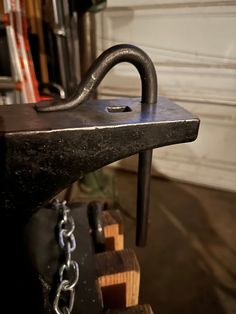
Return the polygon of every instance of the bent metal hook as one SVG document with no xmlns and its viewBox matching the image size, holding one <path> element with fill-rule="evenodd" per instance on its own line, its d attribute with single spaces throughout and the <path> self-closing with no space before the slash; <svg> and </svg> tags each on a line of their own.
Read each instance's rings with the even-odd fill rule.
<svg viewBox="0 0 236 314">
<path fill-rule="evenodd" d="M 157 102 L 157 80 L 155 68 L 149 56 L 142 50 L 138 47 L 126 44 L 121 44 L 112 47 L 103 52 L 95 61 L 89 69 L 85 77 L 78 86 L 70 97 L 64 100 L 44 101 L 35 105 L 35 109 L 39 112 L 50 112 L 74 109 L 90 97 L 109 70 L 114 66 L 122 62 L 127 62 L 133 64 L 139 72 L 142 86 L 141 104 L 152 104 Z M 152 157 L 152 150 L 147 150 L 139 153 L 138 179 L 137 192 L 137 222 L 136 241 L 137 245 L 141 246 L 146 245 L 149 207 L 150 177 Z"/>
</svg>

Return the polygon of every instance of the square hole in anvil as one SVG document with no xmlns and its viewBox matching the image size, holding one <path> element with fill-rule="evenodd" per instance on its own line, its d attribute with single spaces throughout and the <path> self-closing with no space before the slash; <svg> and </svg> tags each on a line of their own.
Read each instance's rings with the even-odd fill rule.
<svg viewBox="0 0 236 314">
<path fill-rule="evenodd" d="M 128 106 L 107 106 L 106 108 L 109 113 L 121 113 L 126 112 L 130 112 L 133 110 Z"/>
</svg>

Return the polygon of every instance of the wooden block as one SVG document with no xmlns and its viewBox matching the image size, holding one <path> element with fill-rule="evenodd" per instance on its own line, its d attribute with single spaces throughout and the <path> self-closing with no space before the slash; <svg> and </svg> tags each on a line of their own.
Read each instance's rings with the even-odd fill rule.
<svg viewBox="0 0 236 314">
<path fill-rule="evenodd" d="M 132 307 L 129 307 L 125 309 L 109 310 L 105 313 L 108 314 L 154 314 L 150 305 L 146 304 L 147 305 L 140 305 Z"/>
<path fill-rule="evenodd" d="M 140 270 L 138 261 L 134 252 L 132 249 L 127 249 L 120 251 L 109 251 L 97 254 L 96 257 L 96 266 L 99 286 L 100 286 L 102 292 L 104 308 L 107 309 L 124 308 L 129 306 L 133 306 L 138 304 L 139 295 L 140 277 Z"/>
<path fill-rule="evenodd" d="M 105 237 L 105 249 L 106 251 L 113 250 L 123 250 L 124 248 L 124 240 L 123 223 L 121 214 L 119 210 L 108 210 L 103 212 L 104 235 Z"/>
</svg>

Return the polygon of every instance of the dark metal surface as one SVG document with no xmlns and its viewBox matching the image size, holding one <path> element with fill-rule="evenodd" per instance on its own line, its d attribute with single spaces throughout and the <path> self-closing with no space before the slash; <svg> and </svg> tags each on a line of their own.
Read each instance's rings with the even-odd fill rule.
<svg viewBox="0 0 236 314">
<path fill-rule="evenodd" d="M 60 74 L 61 84 L 67 95 L 73 87 L 75 83 L 75 76 L 74 71 L 77 70 L 73 68 L 74 63 L 73 56 L 73 47 L 71 33 L 71 28 L 70 21 L 71 21 L 69 4 L 68 1 L 60 0 L 53 0 L 52 3 L 54 18 L 54 25 L 53 30 L 56 41 L 57 47 L 58 58 Z"/>
<path fill-rule="evenodd" d="M 152 150 L 148 150 L 139 154 L 139 164 L 138 168 L 139 170 L 138 174 L 137 187 L 137 202 L 136 225 L 136 244 L 140 246 L 146 245 L 148 229 L 149 208 L 150 180 L 152 160 Z M 145 193 L 142 192 L 145 191 Z"/>
<path fill-rule="evenodd" d="M 88 214 L 89 222 L 91 229 L 91 234 L 94 240 L 95 249 L 96 253 L 97 253 L 101 252 L 105 250 L 105 239 L 104 230 L 103 217 L 102 213 L 104 209 L 104 205 L 100 202 L 97 201 L 93 201 L 89 203 L 88 208 Z"/>
<path fill-rule="evenodd" d="M 96 42 L 95 21 L 95 14 L 87 11 L 79 15 L 78 22 L 79 40 L 80 44 L 79 49 L 80 47 L 80 63 L 81 77 L 83 78 L 94 60 L 96 59 Z"/>
<path fill-rule="evenodd" d="M 196 139 L 199 125 L 199 120 L 195 116 L 167 99 L 159 97 L 157 103 L 152 105 L 141 108 L 139 99 L 106 100 L 92 101 L 83 104 L 73 111 L 38 114 L 34 109 L 34 105 L 22 105 L 0 106 L 0 113 L 0 210 L 8 215 L 29 213 L 38 208 L 57 193 L 87 173 L 100 168 L 112 162 L 145 150 L 172 144 L 192 141 Z M 108 112 L 107 107 L 118 106 L 129 106 L 131 111 L 114 113 Z"/>
<path fill-rule="evenodd" d="M 56 98 L 56 97 L 60 99 L 65 99 L 65 91 L 62 86 L 56 83 L 51 83 L 52 82 L 48 83 L 40 83 L 38 87 L 40 94 L 41 95 L 46 96 L 44 95 L 51 97 Z M 44 90 L 48 91 L 45 94 Z"/>
<path fill-rule="evenodd" d="M 4 288 L 1 292 L 1 298 L 7 305 L 3 312 L 9 314 L 21 312 L 25 314 L 56 314 L 53 310 L 52 305 L 55 295 L 58 282 L 58 272 L 62 259 L 61 250 L 58 244 L 57 233 L 57 228 L 59 220 L 58 213 L 53 209 L 49 207 L 42 208 L 29 219 L 25 222 L 16 218 L 5 219 L 0 230 L 0 234 L 2 238 L 2 248 L 5 258 L 4 263 L 4 270 L 1 275 L 4 284 Z M 75 302 L 72 314 L 86 314 L 91 313 L 98 314 L 102 312 L 101 301 L 97 286 L 97 280 L 94 259 L 94 253 L 92 239 L 90 235 L 90 228 L 87 215 L 87 203 L 79 203 L 70 205 L 75 223 L 75 228 L 74 233 L 77 246 L 76 250 L 72 254 L 72 258 L 79 263 L 80 271 L 79 283 L 75 287 Z"/>
<path fill-rule="evenodd" d="M 74 3 L 74 5 L 79 13 L 84 13 L 82 12 L 90 11 L 97 12 L 102 10 L 105 9 L 107 0 L 83 0 L 77 1 L 75 0 Z"/>
</svg>

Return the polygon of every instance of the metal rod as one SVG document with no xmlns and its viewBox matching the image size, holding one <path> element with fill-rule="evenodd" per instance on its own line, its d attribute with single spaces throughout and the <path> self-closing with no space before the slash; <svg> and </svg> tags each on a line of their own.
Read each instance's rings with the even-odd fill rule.
<svg viewBox="0 0 236 314">
<path fill-rule="evenodd" d="M 67 94 L 69 89 L 69 84 L 70 78 L 68 64 L 68 54 L 66 38 L 67 34 L 66 33 L 66 29 L 64 13 L 63 9 L 64 9 L 62 0 L 59 1 L 53 0 L 52 5 L 53 3 L 53 11 L 55 24 L 54 31 L 55 36 L 56 40 L 58 54 L 58 58 L 60 74 L 61 82 L 63 87 L 66 92 Z"/>
<path fill-rule="evenodd" d="M 139 246 L 143 246 L 146 244 L 147 238 L 148 226 L 149 210 L 150 180 L 151 176 L 152 154 L 152 150 L 147 150 L 140 153 L 139 156 L 138 174 L 137 189 L 137 205 L 136 228 L 136 244 Z"/>
<path fill-rule="evenodd" d="M 92 13 L 87 11 L 79 15 L 78 23 L 79 37 L 80 43 L 81 43 L 79 47 L 80 49 L 80 59 L 81 77 L 83 78 L 86 74 L 89 68 L 96 58 L 96 46 L 95 25 L 95 18 L 94 13 Z"/>
</svg>

